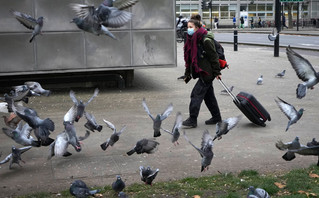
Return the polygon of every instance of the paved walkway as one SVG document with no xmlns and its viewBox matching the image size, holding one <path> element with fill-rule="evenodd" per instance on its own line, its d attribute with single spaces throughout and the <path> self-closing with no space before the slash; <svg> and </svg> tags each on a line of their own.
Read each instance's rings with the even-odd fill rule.
<svg viewBox="0 0 319 198">
<path fill-rule="evenodd" d="M 201 176 L 229 172 L 236 173 L 245 169 L 254 169 L 264 173 L 269 172 L 279 172 L 297 168 L 306 167 L 317 162 L 317 157 L 305 157 L 297 155 L 296 159 L 290 162 L 285 161 L 280 157 L 285 153 L 278 150 L 274 145 L 277 140 L 290 141 L 299 136 L 300 142 L 304 144 L 315 136 L 318 140 L 318 111 L 315 107 L 319 101 L 319 93 L 317 89 L 309 90 L 306 97 L 300 101 L 295 95 L 296 86 L 300 82 L 287 59 L 284 51 L 280 51 L 280 57 L 274 58 L 272 48 L 249 46 L 241 46 L 236 53 L 231 45 L 224 44 L 225 51 L 230 67 L 222 72 L 224 81 L 228 86 L 235 85 L 234 94 L 244 91 L 253 93 L 269 112 L 272 118 L 265 128 L 252 125 L 247 118 L 243 117 L 238 126 L 220 140 L 215 142 L 213 151 L 215 155 L 208 172 L 200 173 L 200 156 L 181 136 L 179 141 L 180 145 L 175 147 L 170 141 L 170 136 L 162 131 L 162 136 L 156 139 L 160 144 L 157 152 L 150 155 L 137 155 L 127 156 L 126 154 L 141 138 L 153 138 L 152 123 L 142 106 L 142 100 L 144 96 L 152 114 L 161 113 L 171 101 L 174 106 L 174 111 L 163 123 L 163 128 L 171 129 L 178 111 L 182 112 L 183 118 L 187 119 L 190 93 L 196 81 L 192 80 L 188 85 L 176 79 L 184 73 L 182 45 L 178 44 L 176 68 L 148 69 L 135 70 L 134 86 L 123 90 L 101 88 L 100 93 L 87 107 L 87 111 L 94 114 L 98 122 L 104 127 L 101 133 L 95 132 L 85 141 L 81 152 L 77 154 L 71 146 L 68 150 L 74 154 L 67 158 L 60 158 L 54 157 L 48 162 L 48 147 L 33 148 L 29 151 L 23 154 L 22 159 L 26 161 L 22 168 L 14 164 L 12 170 L 7 169 L 9 164 L 0 165 L 0 197 L 10 196 L 32 192 L 47 191 L 55 193 L 68 188 L 71 181 L 78 178 L 82 179 L 89 185 L 101 186 L 111 184 L 115 179 L 116 174 L 120 174 L 127 184 L 135 182 L 141 182 L 138 171 L 140 165 L 161 169 L 155 182 L 174 180 L 190 176 Z M 71 106 L 72 102 L 67 89 L 60 91 L 54 90 L 50 97 L 41 97 L 31 98 L 29 106 L 36 110 L 41 118 L 50 117 L 55 123 L 56 129 L 51 135 L 54 139 L 63 129 L 62 121 L 64 115 Z M 279 109 L 274 101 L 277 95 L 293 105 L 298 109 L 302 107 L 306 110 L 301 120 L 290 128 L 286 133 L 285 130 L 288 120 Z M 198 120 L 198 128 L 185 130 L 190 140 L 196 145 L 200 145 L 202 132 L 207 129 L 214 135 L 216 126 L 207 126 L 203 122 L 210 117 L 207 107 L 203 104 Z M 223 118 L 240 115 L 242 114 L 235 106 L 229 96 L 219 94 L 222 88 L 217 82 L 213 83 Z M 109 120 L 118 128 L 126 124 L 128 126 L 117 143 L 106 151 L 102 151 L 99 145 L 109 137 L 112 131 L 105 126 L 103 119 Z M 2 159 L 9 153 L 12 145 L 18 145 L 0 132 L 0 151 L 2 151 Z M 83 90 L 75 89 L 77 96 L 86 102 L 93 93 L 93 88 Z M 75 126 L 79 135 L 83 135 L 85 131 L 84 124 L 86 118 L 82 118 Z M 304 55 L 314 65 L 319 65 L 319 55 Z M 288 70 L 285 78 L 273 77 L 284 69 Z M 256 86 L 257 77 L 264 75 L 264 85 Z M 0 126 L 4 128 L 4 123 L 0 121 Z"/>
</svg>

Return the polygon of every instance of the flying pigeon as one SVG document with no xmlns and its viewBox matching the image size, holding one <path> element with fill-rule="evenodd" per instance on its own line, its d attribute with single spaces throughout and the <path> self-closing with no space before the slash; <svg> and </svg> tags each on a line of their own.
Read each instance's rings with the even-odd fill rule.
<svg viewBox="0 0 319 198">
<path fill-rule="evenodd" d="M 143 139 L 138 141 L 133 149 L 126 153 L 129 155 L 129 156 L 136 152 L 138 154 L 147 153 L 149 154 L 154 153 L 157 148 L 157 147 L 159 144 L 159 143 L 153 140 L 145 139 Z"/>
<path fill-rule="evenodd" d="M 184 130 L 184 138 L 199 152 L 202 158 L 201 163 L 201 172 L 208 170 L 209 166 L 210 165 L 213 158 L 214 154 L 212 150 L 213 146 L 213 139 L 209 133 L 207 129 L 203 132 L 203 133 L 201 145 L 201 148 L 196 147 L 188 138 Z"/>
<path fill-rule="evenodd" d="M 283 71 L 275 75 L 277 76 L 274 77 L 280 77 L 280 78 L 284 77 L 286 70 L 283 70 Z"/>
<path fill-rule="evenodd" d="M 90 130 L 90 131 L 95 132 L 94 130 L 96 130 L 100 132 L 101 132 L 101 131 L 103 127 L 100 125 L 98 125 L 96 120 L 94 116 L 91 114 L 87 112 L 84 112 L 85 117 L 87 120 L 87 121 L 84 126 L 86 126 L 84 127 Z"/>
<path fill-rule="evenodd" d="M 70 93 L 70 97 L 74 103 L 74 104 L 64 117 L 64 121 L 67 122 L 78 122 L 79 120 L 83 115 L 85 111 L 85 107 L 98 95 L 100 89 L 96 88 L 93 95 L 88 101 L 89 102 L 83 103 L 83 101 L 82 100 L 78 100 L 75 95 L 74 91 L 71 90 Z"/>
<path fill-rule="evenodd" d="M 32 146 L 23 147 L 21 148 L 17 148 L 14 146 L 12 146 L 12 150 L 11 154 L 8 155 L 5 159 L 0 162 L 0 165 L 6 163 L 10 161 L 9 169 L 11 169 L 13 163 L 16 163 L 21 167 L 20 163 L 18 162 L 23 161 L 21 162 L 25 163 L 21 158 L 21 154 L 22 154 L 32 148 Z"/>
<path fill-rule="evenodd" d="M 315 71 L 313 67 L 309 61 L 300 55 L 296 52 L 292 50 L 290 46 L 289 45 L 286 49 L 286 53 L 289 60 L 299 79 L 300 79 L 304 82 L 300 84 L 299 83 L 296 92 L 297 98 L 301 99 L 301 98 L 305 97 L 306 93 L 309 88 L 313 89 L 315 85 L 319 82 L 319 73 Z"/>
<path fill-rule="evenodd" d="M 69 190 L 71 194 L 72 195 L 78 198 L 85 198 L 89 196 L 93 196 L 100 191 L 99 189 L 95 190 L 90 190 L 85 183 L 81 180 L 75 180 L 71 185 Z"/>
<path fill-rule="evenodd" d="M 29 90 L 24 91 L 26 92 L 15 93 L 14 91 L 14 93 L 10 95 L 6 93 L 5 92 L 4 97 L 0 97 L 0 101 L 1 100 L 7 103 L 7 106 L 8 112 L 13 112 L 12 105 L 14 105 L 15 102 L 24 101 L 22 102 L 28 103 L 28 98 Z"/>
<path fill-rule="evenodd" d="M 289 119 L 288 124 L 286 128 L 286 130 L 287 132 L 290 126 L 291 125 L 297 122 L 301 117 L 303 115 L 304 109 L 302 108 L 298 111 L 296 110 L 294 106 L 286 102 L 278 97 L 279 101 L 275 100 L 275 101 L 281 110 L 287 117 Z"/>
<path fill-rule="evenodd" d="M 41 31 L 42 31 L 44 17 L 42 17 L 42 16 L 37 19 L 34 18 L 29 15 L 17 11 L 11 10 L 10 11 L 15 17 L 19 22 L 27 28 L 33 30 L 32 35 L 29 41 L 30 43 L 34 40 L 35 36 L 36 36 L 42 33 Z"/>
<path fill-rule="evenodd" d="M 247 197 L 248 198 L 270 198 L 270 196 L 264 189 L 258 188 L 255 189 L 253 186 L 250 186 L 248 190 L 249 190 Z"/>
<path fill-rule="evenodd" d="M 118 133 L 114 125 L 110 122 L 104 119 L 103 120 L 109 128 L 113 130 L 113 132 L 110 138 L 107 139 L 106 142 L 103 143 L 99 146 L 103 149 L 101 150 L 105 150 L 109 147 L 107 146 L 113 146 L 119 139 L 119 137 L 125 129 L 126 127 L 127 126 L 122 127 L 122 128 Z"/>
<path fill-rule="evenodd" d="M 141 180 L 146 183 L 144 184 L 152 185 L 152 181 L 154 180 L 157 175 L 159 171 L 159 169 L 153 170 L 151 170 L 151 168 L 149 166 L 146 168 L 142 166 L 140 166 L 140 168 L 139 166 L 140 172 Z"/>
<path fill-rule="evenodd" d="M 2 116 L 4 119 L 4 121 L 6 125 L 7 126 L 13 129 L 17 127 L 18 124 L 22 119 L 14 113 L 12 112 L 8 115 L 10 116 Z"/>
<path fill-rule="evenodd" d="M 121 192 L 125 187 L 125 183 L 124 183 L 119 175 L 116 176 L 116 182 L 115 180 L 112 184 L 112 189 L 117 192 Z"/>
<path fill-rule="evenodd" d="M 282 141 L 278 141 L 276 144 L 276 147 L 281 150 L 286 151 L 286 153 L 281 157 L 287 161 L 290 161 L 294 159 L 295 157 L 295 153 L 302 155 L 309 155 L 318 156 L 317 166 L 319 166 L 319 143 L 313 139 L 312 142 L 308 142 L 307 145 L 307 146 L 300 144 L 300 146 L 292 146 L 293 142 L 283 143 Z"/>
<path fill-rule="evenodd" d="M 160 132 L 162 121 L 168 117 L 173 110 L 173 106 L 171 102 L 168 107 L 166 109 L 162 114 L 157 114 L 155 118 L 152 116 L 149 110 L 147 104 L 146 106 L 145 98 L 143 98 L 142 104 L 144 108 L 144 109 L 152 120 L 153 120 L 153 123 L 154 137 L 158 137 L 161 136 L 161 132 Z"/>
<path fill-rule="evenodd" d="M 273 28 L 272 33 L 268 35 L 268 39 L 271 41 L 275 41 L 278 35 L 277 28 Z"/>
<path fill-rule="evenodd" d="M 27 95 L 25 96 L 28 97 L 35 96 L 39 96 L 41 95 L 37 93 L 30 89 L 29 89 L 27 85 L 17 85 L 19 86 L 14 86 L 10 87 L 13 89 L 10 92 L 11 95 L 18 95 L 26 91 L 29 91 Z"/>
<path fill-rule="evenodd" d="M 82 148 L 81 145 L 81 141 L 86 139 L 89 137 L 90 133 L 91 132 L 87 131 L 84 137 L 77 137 L 76 131 L 74 125 L 70 123 L 64 123 L 65 127 L 65 130 L 57 136 L 55 142 L 51 143 L 49 151 L 49 155 L 48 159 L 52 159 L 50 158 L 54 156 L 60 157 L 62 156 L 67 157 L 73 154 L 67 151 L 68 145 L 72 145 L 77 152 L 80 152 Z"/>
<path fill-rule="evenodd" d="M 35 94 L 34 95 L 38 94 L 39 95 L 49 96 L 51 93 L 51 91 L 49 90 L 43 89 L 40 83 L 32 81 L 28 81 L 24 83 L 30 90 L 31 91 Z"/>
<path fill-rule="evenodd" d="M 257 85 L 262 85 L 263 83 L 263 75 L 261 75 L 257 80 Z"/>
<path fill-rule="evenodd" d="M 228 95 L 228 92 L 224 89 L 225 90 L 221 90 L 220 94 L 223 95 Z M 234 86 L 231 86 L 229 89 L 230 92 L 233 90 Z"/>
<path fill-rule="evenodd" d="M 164 129 L 163 130 L 168 133 L 172 135 L 172 140 L 171 138 L 172 143 L 176 146 L 176 144 L 180 144 L 178 142 L 178 140 L 180 136 L 180 131 L 179 131 L 182 125 L 182 116 L 181 112 L 177 112 L 176 117 L 176 118 L 172 131 L 171 131 Z"/>
<path fill-rule="evenodd" d="M 49 137 L 50 133 L 50 131 L 54 131 L 55 127 L 54 123 L 51 119 L 47 118 L 43 120 L 42 119 L 38 117 L 38 115 L 36 111 L 30 108 L 25 107 L 17 105 L 18 106 L 13 105 L 13 109 L 15 114 L 16 114 L 23 120 L 27 123 L 34 129 L 34 133 L 38 140 L 38 141 L 41 140 L 41 145 L 44 146 L 49 146 L 54 140 Z"/>
<path fill-rule="evenodd" d="M 223 137 L 221 136 L 226 134 L 237 125 L 241 118 L 241 116 L 236 116 L 238 117 L 232 117 L 217 123 L 216 126 L 216 134 L 214 138 L 213 137 L 213 141 L 218 138 L 218 140 L 219 140 Z"/>
<path fill-rule="evenodd" d="M 39 147 L 41 146 L 41 142 L 40 141 L 36 141 L 30 134 L 32 129 L 27 123 L 22 126 L 22 122 L 20 122 L 16 128 L 15 130 L 6 128 L 2 128 L 2 130 L 4 133 L 5 134 L 12 139 L 17 143 L 23 146 L 30 146 Z"/>
</svg>

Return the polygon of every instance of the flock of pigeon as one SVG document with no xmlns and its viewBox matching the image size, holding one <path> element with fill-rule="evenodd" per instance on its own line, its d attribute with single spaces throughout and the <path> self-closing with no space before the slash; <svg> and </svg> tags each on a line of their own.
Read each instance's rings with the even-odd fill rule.
<svg viewBox="0 0 319 198">
<path fill-rule="evenodd" d="M 71 23 L 75 23 L 78 28 L 86 32 L 88 32 L 98 36 L 103 34 L 108 36 L 116 40 L 117 38 L 109 31 L 107 27 L 114 28 L 118 28 L 123 26 L 130 21 L 133 14 L 124 10 L 131 7 L 136 4 L 139 0 L 118 0 L 114 2 L 113 0 L 105 0 L 96 8 L 92 5 L 79 4 L 75 3 L 70 4 L 71 9 L 76 13 L 76 17 L 72 19 Z M 42 30 L 44 23 L 45 17 L 41 16 L 36 19 L 29 15 L 15 10 L 9 10 L 13 15 L 22 25 L 31 30 L 33 30 L 32 35 L 29 41 L 31 43 L 37 35 L 42 34 Z"/>
</svg>

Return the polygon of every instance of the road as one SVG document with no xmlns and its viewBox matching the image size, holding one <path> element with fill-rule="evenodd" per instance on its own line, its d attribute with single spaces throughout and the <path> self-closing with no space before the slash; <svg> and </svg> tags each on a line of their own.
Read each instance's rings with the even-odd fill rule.
<svg viewBox="0 0 319 198">
<path fill-rule="evenodd" d="M 319 40 L 317 36 L 309 36 L 295 35 L 281 34 L 280 37 L 280 45 L 282 46 L 286 46 L 291 45 L 292 47 L 305 48 L 309 48 L 319 50 Z M 239 31 L 238 38 L 238 42 L 241 43 L 255 43 L 265 45 L 273 45 L 273 42 L 269 41 L 268 38 L 268 34 L 252 33 L 240 33 Z M 233 42 L 234 37 L 234 33 L 215 33 L 215 37 L 217 41 L 224 42 Z"/>
</svg>

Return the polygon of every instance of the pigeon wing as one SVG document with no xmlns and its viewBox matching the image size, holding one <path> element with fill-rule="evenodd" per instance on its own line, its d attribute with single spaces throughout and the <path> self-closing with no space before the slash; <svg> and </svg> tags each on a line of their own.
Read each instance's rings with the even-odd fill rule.
<svg viewBox="0 0 319 198">
<path fill-rule="evenodd" d="M 71 99 L 74 103 L 74 104 L 78 105 L 79 103 L 75 95 L 75 92 L 72 90 L 71 89 L 69 94 Z"/>
<path fill-rule="evenodd" d="M 168 107 L 166 109 L 161 115 L 160 119 L 163 120 L 167 118 L 173 110 L 173 105 L 171 102 Z"/>
<path fill-rule="evenodd" d="M 201 145 L 202 148 L 211 147 L 213 146 L 213 139 L 211 135 L 210 135 L 208 130 L 206 129 L 203 133 Z M 204 148 L 203 150 L 205 150 Z"/>
<path fill-rule="evenodd" d="M 226 119 L 227 124 L 228 122 L 227 130 L 231 130 L 232 129 L 237 125 L 241 118 L 241 116 L 236 116 L 238 117 L 233 117 Z"/>
<path fill-rule="evenodd" d="M 93 95 L 88 101 L 85 105 L 86 105 L 92 101 L 98 94 L 99 93 L 99 89 L 97 87 L 94 91 Z"/>
<path fill-rule="evenodd" d="M 159 169 L 155 169 L 157 170 L 151 172 L 151 174 L 146 178 L 149 178 L 155 176 L 156 176 L 159 171 Z"/>
<path fill-rule="evenodd" d="M 25 147 L 19 148 L 19 150 L 21 153 L 21 154 L 27 151 L 33 147 L 31 146 L 27 146 Z"/>
<path fill-rule="evenodd" d="M 78 137 L 78 141 L 82 141 L 88 138 L 90 134 L 90 133 L 87 129 L 86 132 L 84 136 L 82 137 L 83 136 Z"/>
<path fill-rule="evenodd" d="M 190 141 L 186 135 L 186 133 L 184 130 L 183 135 L 184 133 L 184 137 L 188 143 L 192 145 L 200 154 L 202 156 L 206 155 L 205 154 L 201 149 L 197 147 Z"/>
<path fill-rule="evenodd" d="M 12 135 L 13 130 L 11 129 L 6 128 L 2 128 L 3 133 L 8 136 L 8 137 L 13 138 L 13 133 Z"/>
<path fill-rule="evenodd" d="M 170 135 L 174 135 L 172 134 L 174 133 L 168 130 L 164 129 L 161 127 L 162 130 L 170 134 Z"/>
<path fill-rule="evenodd" d="M 29 15 L 16 11 L 12 10 L 10 10 L 10 11 L 20 23 L 26 27 L 26 28 L 31 29 L 33 30 L 37 24 L 37 20 Z"/>
<path fill-rule="evenodd" d="M 294 117 L 298 116 L 297 115 L 297 110 L 290 104 L 286 102 L 278 97 L 278 98 L 280 101 L 275 100 L 277 104 L 281 110 L 287 117 L 290 120 Z"/>
<path fill-rule="evenodd" d="M 113 130 L 113 134 L 116 133 L 116 129 L 114 125 L 110 122 L 104 119 L 103 120 L 107 126 L 108 127 Z"/>
<path fill-rule="evenodd" d="M 23 127 L 20 133 L 22 137 L 23 136 L 26 137 L 28 139 L 29 139 L 31 135 L 31 130 L 33 129 L 29 126 L 30 125 L 26 123 Z M 21 123 L 20 121 L 19 125 Z"/>
<path fill-rule="evenodd" d="M 0 165 L 8 162 L 12 157 L 12 153 L 8 155 L 4 160 L 0 161 Z"/>
<path fill-rule="evenodd" d="M 143 98 L 142 104 L 144 109 L 153 121 L 154 121 L 154 119 L 150 112 L 145 100 L 145 98 Z"/>
<path fill-rule="evenodd" d="M 122 134 L 126 128 L 126 125 L 124 125 L 121 130 L 117 133 L 118 136 Z"/>
<path fill-rule="evenodd" d="M 279 141 L 274 145 L 280 150 L 284 150 L 282 151 L 288 150 L 289 147 L 291 147 L 292 143 L 293 142 L 283 143 L 281 140 Z"/>
<path fill-rule="evenodd" d="M 137 3 L 139 1 L 137 0 L 118 0 L 114 2 L 113 5 L 115 7 L 119 9 L 119 10 L 123 10 L 131 7 Z"/>
<path fill-rule="evenodd" d="M 150 153 L 154 152 L 154 150 L 157 146 L 158 144 L 159 146 L 159 143 L 155 141 L 151 140 L 146 140 L 145 142 L 144 140 L 143 149 L 144 151 L 148 153 Z"/>
<path fill-rule="evenodd" d="M 74 123 L 76 116 L 77 112 L 76 114 L 77 110 L 77 106 L 78 105 L 74 104 L 65 115 L 64 118 L 64 122 L 67 122 Z"/>
<path fill-rule="evenodd" d="M 289 45 L 286 49 L 286 53 L 290 62 L 298 77 L 300 79 L 305 82 L 309 80 L 309 79 L 313 79 L 316 78 L 316 72 L 310 62 L 306 59 L 291 49 Z"/>
<path fill-rule="evenodd" d="M 83 19 L 88 17 L 88 16 L 93 14 L 95 9 L 94 6 L 92 6 L 81 4 L 71 3 L 70 5 L 71 9 L 75 12 L 76 16 Z"/>
<path fill-rule="evenodd" d="M 131 20 L 132 16 L 132 13 L 126 11 L 120 10 L 116 8 L 112 7 L 109 8 L 110 12 L 109 15 L 106 26 L 114 28 L 118 28 L 121 27 Z"/>
<path fill-rule="evenodd" d="M 179 130 L 181 128 L 183 120 L 182 121 L 182 116 L 181 112 L 177 112 L 176 117 L 176 118 L 172 131 L 173 133 L 176 129 Z"/>
<path fill-rule="evenodd" d="M 306 146 L 301 146 L 300 149 L 294 150 L 289 150 L 290 152 L 294 152 L 299 154 L 302 155 L 318 155 L 319 157 L 319 146 L 314 146 L 310 147 Z"/>
</svg>

